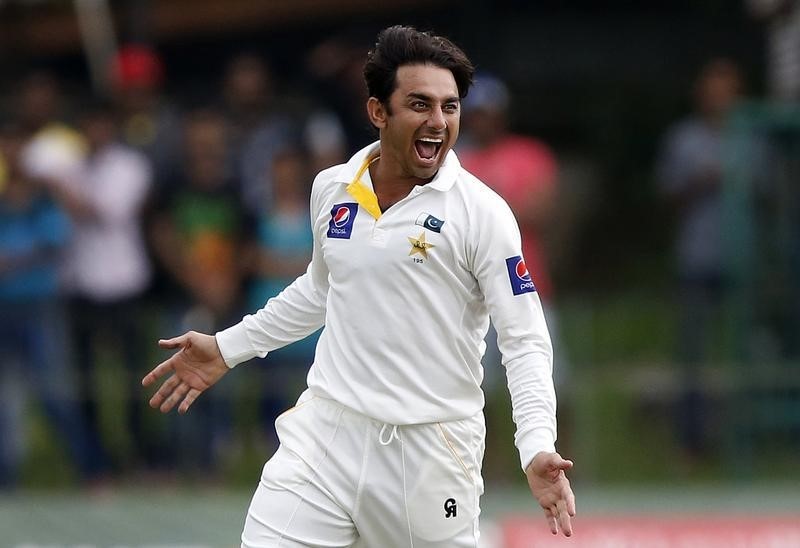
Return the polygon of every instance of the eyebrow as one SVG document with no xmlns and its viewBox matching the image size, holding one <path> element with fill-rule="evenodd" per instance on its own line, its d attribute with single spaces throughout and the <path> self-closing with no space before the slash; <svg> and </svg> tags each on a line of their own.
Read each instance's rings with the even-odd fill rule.
<svg viewBox="0 0 800 548">
<path fill-rule="evenodd" d="M 413 98 L 422 100 L 428 102 L 433 102 L 434 98 L 426 94 L 422 93 L 415 92 L 411 92 L 407 94 L 407 98 Z M 458 96 L 452 96 L 444 99 L 442 102 L 443 103 L 459 102 L 460 100 Z"/>
</svg>

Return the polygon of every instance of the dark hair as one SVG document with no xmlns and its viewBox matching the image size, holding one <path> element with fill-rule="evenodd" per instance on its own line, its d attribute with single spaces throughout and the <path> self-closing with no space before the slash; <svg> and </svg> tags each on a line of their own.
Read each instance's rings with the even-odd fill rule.
<svg viewBox="0 0 800 548">
<path fill-rule="evenodd" d="M 415 64 L 429 64 L 450 70 L 454 77 L 460 98 L 465 98 L 473 81 L 474 66 L 463 51 L 446 38 L 417 30 L 413 27 L 397 25 L 382 30 L 378 35 L 375 46 L 368 54 L 364 70 L 364 75 L 369 95 L 386 104 L 396 85 L 397 70 L 400 66 Z"/>
</svg>

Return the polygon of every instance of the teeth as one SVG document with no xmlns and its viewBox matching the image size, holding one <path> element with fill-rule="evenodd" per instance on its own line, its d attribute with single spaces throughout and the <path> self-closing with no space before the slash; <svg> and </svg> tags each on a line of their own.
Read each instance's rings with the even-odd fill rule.
<svg viewBox="0 0 800 548">
<path fill-rule="evenodd" d="M 431 138 L 424 137 L 419 139 L 421 141 L 439 144 L 440 144 L 444 141 L 441 139 L 439 139 Z"/>
</svg>

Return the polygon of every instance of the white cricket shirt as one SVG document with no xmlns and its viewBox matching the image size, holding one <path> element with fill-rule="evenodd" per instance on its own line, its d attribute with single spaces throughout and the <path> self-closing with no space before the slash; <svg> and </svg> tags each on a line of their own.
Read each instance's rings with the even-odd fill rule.
<svg viewBox="0 0 800 548">
<path fill-rule="evenodd" d="M 484 408 L 482 358 L 490 314 L 496 328 L 505 366 L 517 430 L 515 439 L 524 469 L 538 451 L 554 451 L 556 428 L 551 344 L 538 295 L 521 257 L 520 235 L 514 216 L 502 198 L 462 168 L 454 152 L 450 151 L 435 178 L 380 214 L 367 167 L 370 160 L 379 154 L 379 142 L 359 151 L 348 163 L 322 171 L 314 182 L 311 199 L 311 218 L 314 234 L 313 258 L 306 273 L 254 314 L 215 336 L 228 367 L 284 346 L 324 326 L 308 376 L 310 390 L 382 422 L 400 425 L 457 420 L 472 416 Z"/>
</svg>

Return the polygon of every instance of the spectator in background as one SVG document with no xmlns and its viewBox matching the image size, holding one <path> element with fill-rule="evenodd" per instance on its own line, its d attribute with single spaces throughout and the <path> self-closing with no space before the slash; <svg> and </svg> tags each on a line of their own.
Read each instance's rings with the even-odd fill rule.
<svg viewBox="0 0 800 548">
<path fill-rule="evenodd" d="M 309 207 L 311 172 L 307 160 L 309 155 L 298 145 L 289 145 L 274 155 L 270 176 L 273 188 L 273 206 L 269 214 L 263 215 L 258 219 L 257 234 L 253 256 L 252 273 L 253 279 L 249 294 L 248 309 L 260 309 L 271 298 L 276 296 L 306 270 L 311 259 L 313 244 L 313 236 L 309 224 Z M 279 414 L 291 406 L 290 398 L 302 387 L 308 368 L 313 360 L 317 337 L 312 335 L 269 354 L 263 361 L 265 366 L 255 370 L 266 379 L 259 384 L 260 416 L 263 425 L 270 425 L 264 429 L 274 434 L 271 425 Z"/>
<path fill-rule="evenodd" d="M 800 356 L 800 341 L 796 335 L 797 326 L 800 322 L 800 294 L 796 280 L 800 274 L 800 220 L 797 213 L 800 208 L 800 195 L 797 191 L 800 168 L 798 161 L 798 127 L 796 114 L 800 106 L 800 0 L 746 0 L 751 14 L 765 23 L 767 29 L 766 62 L 767 98 L 772 119 L 767 122 L 767 130 L 763 143 L 764 165 L 754 168 L 760 179 L 759 189 L 759 215 L 767 217 L 760 220 L 754 219 L 759 226 L 761 237 L 775 242 L 779 263 L 771 266 L 775 282 L 770 285 L 774 298 L 767 297 L 760 317 L 758 352 L 777 353 L 790 359 Z"/>
<path fill-rule="evenodd" d="M 295 140 L 298 132 L 302 137 L 309 152 L 307 161 L 317 170 L 342 162 L 347 149 L 343 130 L 340 121 L 333 112 L 315 108 L 308 108 L 295 98 L 294 103 L 280 99 L 276 94 L 272 72 L 267 64 L 259 57 L 253 54 L 242 54 L 229 61 L 223 86 L 224 109 L 230 128 L 230 138 L 232 173 L 240 181 L 243 200 L 252 214 L 258 216 L 271 210 L 273 198 L 272 164 L 274 156 Z"/>
<path fill-rule="evenodd" d="M 120 48 L 111 65 L 112 96 L 122 118 L 121 138 L 124 143 L 144 153 L 153 165 L 155 182 L 158 186 L 169 185 L 179 174 L 179 168 L 181 133 L 181 117 L 178 111 L 163 95 L 164 67 L 161 59 L 151 47 L 143 44 L 128 44 Z"/>
<path fill-rule="evenodd" d="M 800 0 L 746 0 L 747 7 L 753 15 L 765 21 L 768 26 L 767 65 L 767 75 L 770 97 L 780 101 L 795 102 L 800 101 Z"/>
<path fill-rule="evenodd" d="M 84 419 L 99 439 L 101 430 L 97 408 L 99 396 L 96 367 L 96 353 L 101 346 L 116 355 L 124 365 L 123 399 L 132 446 L 130 457 L 137 465 L 145 464 L 138 452 L 147 448 L 147 440 L 142 431 L 137 379 L 141 368 L 141 334 L 140 301 L 149 284 L 151 270 L 142 232 L 142 209 L 151 186 L 152 169 L 146 157 L 118 141 L 116 123 L 111 105 L 96 101 L 81 116 L 81 128 L 88 145 L 88 156 L 78 175 L 57 193 L 73 222 L 74 234 L 67 256 L 68 287 L 72 297 L 70 313 L 82 394 Z"/>
<path fill-rule="evenodd" d="M 556 199 L 558 167 L 555 156 L 550 148 L 538 139 L 509 132 L 507 113 L 510 103 L 510 95 L 506 86 L 502 81 L 487 74 L 476 75 L 475 85 L 464 102 L 465 130 L 464 142 L 460 154 L 463 166 L 486 183 L 507 201 L 518 219 L 522 236 L 524 257 L 539 294 L 546 305 L 551 303 L 553 295 L 552 283 L 546 254 L 544 232 L 551 221 Z"/>
<path fill-rule="evenodd" d="M 150 237 L 158 260 L 171 277 L 173 288 L 168 291 L 174 330 L 214 330 L 228 324 L 241 313 L 244 272 L 242 258 L 252 225 L 238 195 L 236 182 L 228 177 L 226 166 L 228 147 L 225 120 L 218 112 L 202 109 L 190 113 L 185 124 L 183 163 L 184 174 L 172 188 L 165 189 L 157 200 L 158 209 L 154 214 Z M 178 433 L 186 442 L 177 444 L 187 465 L 204 469 L 213 468 L 230 435 L 230 388 L 223 388 L 216 397 L 210 398 L 193 420 L 180 422 L 188 428 Z"/>
<path fill-rule="evenodd" d="M 242 200 L 252 215 L 259 215 L 270 210 L 272 198 L 271 165 L 273 156 L 290 138 L 293 131 L 292 120 L 284 109 L 279 108 L 273 85 L 272 72 L 261 58 L 253 54 L 242 54 L 229 61 L 223 84 L 224 111 L 229 127 L 230 166 L 231 174 L 239 182 Z"/>
<path fill-rule="evenodd" d="M 61 116 L 62 100 L 59 83 L 53 74 L 46 72 L 34 72 L 23 79 L 17 93 L 15 104 L 15 114 L 25 138 L 25 142 L 20 159 L 26 175 L 48 185 L 60 186 L 76 177 L 84 159 L 86 148 L 85 143 L 81 135 L 63 121 Z"/>
<path fill-rule="evenodd" d="M 348 147 L 344 129 L 338 116 L 331 110 L 319 108 L 307 113 L 304 120 L 302 137 L 308 160 L 313 172 L 318 172 L 329 167 L 342 163 L 346 160 Z"/>
<path fill-rule="evenodd" d="M 705 449 L 707 414 L 705 398 L 697 385 L 698 367 L 706 357 L 712 315 L 721 304 L 725 283 L 723 265 L 721 232 L 723 159 L 723 134 L 725 121 L 742 94 L 742 79 L 738 66 L 729 59 L 712 59 L 701 69 L 694 87 L 695 113 L 674 125 L 666 134 L 657 168 L 658 185 L 673 207 L 677 221 L 677 233 L 675 249 L 681 311 L 680 315 L 678 359 L 683 366 L 682 375 L 683 390 L 677 418 L 680 441 L 690 459 L 699 456 Z"/>
<path fill-rule="evenodd" d="M 307 56 L 305 62 L 306 75 L 320 100 L 332 107 L 341 123 L 344 144 L 350 146 L 346 153 L 352 153 L 374 140 L 374 130 L 369 122 L 363 105 L 368 98 L 364 89 L 362 72 L 364 52 L 369 48 L 372 42 L 372 36 L 358 36 L 354 33 L 335 36 L 321 42 L 314 47 Z"/>
<path fill-rule="evenodd" d="M 478 73 L 469 94 L 464 101 L 464 133 L 459 151 L 462 165 L 503 197 L 514 212 L 520 227 L 523 255 L 530 275 L 542 300 L 557 358 L 559 357 L 554 311 L 552 307 L 553 289 L 546 250 L 545 232 L 552 219 L 556 199 L 558 167 L 554 154 L 546 144 L 535 138 L 512 133 L 508 126 L 508 111 L 511 99 L 507 86 L 500 79 L 485 73 Z M 496 345 L 496 334 L 491 329 L 487 339 L 486 360 L 499 362 L 499 351 Z M 557 383 L 562 382 L 565 366 L 559 359 L 559 367 L 555 369 Z M 487 371 L 497 370 L 494 363 Z"/>
<path fill-rule="evenodd" d="M 28 175 L 23 166 L 27 145 L 24 132 L 5 126 L 0 135 L 0 163 L 4 165 L 0 189 L 0 390 L 3 394 L 3 403 L 0 407 L 0 486 L 13 486 L 17 481 L 24 451 L 26 423 L 18 393 L 12 391 L 15 363 L 22 365 L 17 375 L 34 389 L 55 432 L 63 439 L 83 481 L 99 480 L 105 471 L 98 457 L 100 449 L 96 439 L 87 431 L 81 418 L 69 355 L 65 320 L 59 288 L 60 256 L 66 246 L 70 233 L 70 224 L 66 215 L 49 196 L 45 187 Z"/>
</svg>

